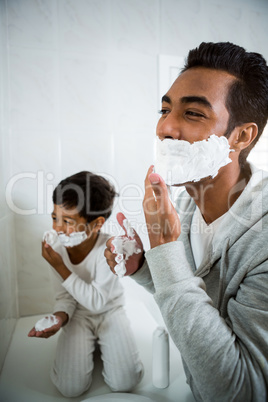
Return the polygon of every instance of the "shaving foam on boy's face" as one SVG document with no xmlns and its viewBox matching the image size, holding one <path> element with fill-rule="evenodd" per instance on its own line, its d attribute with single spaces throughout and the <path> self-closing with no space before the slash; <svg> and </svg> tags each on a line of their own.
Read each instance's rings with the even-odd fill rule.
<svg viewBox="0 0 268 402">
<path fill-rule="evenodd" d="M 67 235 L 64 233 L 58 233 L 58 237 L 62 245 L 66 247 L 73 247 L 79 245 L 85 240 L 87 239 L 87 235 L 85 231 L 81 232 L 73 232 L 69 234 L 71 235 Z"/>
<path fill-rule="evenodd" d="M 62 245 L 66 247 L 72 247 L 76 246 L 80 244 L 87 239 L 87 235 L 85 231 L 79 232 L 75 232 L 69 233 L 71 234 L 67 236 L 65 233 L 61 232 L 58 233 L 53 229 L 49 231 L 44 232 L 43 239 L 48 245 L 52 246 L 59 240 Z"/>
<path fill-rule="evenodd" d="M 51 215 L 53 222 L 53 230 L 45 232 L 44 237 L 45 242 L 52 246 L 58 239 L 62 245 L 66 247 L 73 247 L 78 245 L 85 241 L 92 231 L 91 223 L 88 223 L 84 217 L 79 214 L 79 210 L 76 208 L 67 208 L 62 204 L 54 204 L 54 209 Z"/>
<path fill-rule="evenodd" d="M 203 140 L 192 143 L 183 140 L 169 139 L 160 140 L 157 136 L 156 141 L 156 153 L 155 172 L 159 174 L 165 181 L 169 185 L 178 185 L 193 181 L 196 182 L 204 178 L 209 177 L 213 178 L 217 175 L 220 168 L 226 165 L 233 161 L 229 157 L 229 153 L 233 151 L 230 147 L 227 139 L 224 135 L 219 137 L 213 134 L 207 140 Z"/>
</svg>

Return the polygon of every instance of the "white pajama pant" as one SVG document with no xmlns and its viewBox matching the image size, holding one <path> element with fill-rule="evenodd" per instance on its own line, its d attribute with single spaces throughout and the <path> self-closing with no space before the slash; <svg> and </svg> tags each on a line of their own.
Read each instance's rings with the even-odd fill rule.
<svg viewBox="0 0 268 402">
<path fill-rule="evenodd" d="M 123 307 L 119 307 L 102 314 L 91 316 L 86 315 L 83 311 L 76 311 L 71 319 L 66 326 L 61 329 L 61 333 L 58 340 L 55 359 L 51 372 L 51 377 L 52 381 L 61 393 L 67 397 L 72 397 L 80 395 L 90 387 L 92 380 L 92 374 L 94 365 L 93 358 L 96 342 L 97 341 L 99 345 L 101 353 L 101 358 L 103 362 L 103 376 L 105 381 L 112 391 L 125 392 L 130 391 L 133 387 L 139 383 L 143 375 L 143 366 L 139 358 L 138 352 L 128 318 Z"/>
</svg>

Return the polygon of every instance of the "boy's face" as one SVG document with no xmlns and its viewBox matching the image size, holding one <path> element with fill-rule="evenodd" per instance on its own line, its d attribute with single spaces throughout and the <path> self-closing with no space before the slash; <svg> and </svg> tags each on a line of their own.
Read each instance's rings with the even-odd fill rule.
<svg viewBox="0 0 268 402">
<path fill-rule="evenodd" d="M 213 134 L 220 136 L 224 135 L 228 126 L 229 114 L 225 104 L 230 84 L 234 81 L 235 77 L 226 72 L 222 71 L 200 67 L 187 70 L 178 77 L 162 100 L 161 116 L 158 122 L 156 133 L 160 139 L 168 138 L 188 141 L 191 143 L 206 139 Z"/>
<path fill-rule="evenodd" d="M 91 225 L 87 225 L 86 219 L 80 216 L 76 208 L 67 209 L 62 205 L 58 205 L 54 204 L 54 209 L 51 215 L 53 222 L 53 229 L 58 232 L 62 232 L 68 235 L 73 232 L 79 232 L 86 231 L 87 235 Z"/>
</svg>

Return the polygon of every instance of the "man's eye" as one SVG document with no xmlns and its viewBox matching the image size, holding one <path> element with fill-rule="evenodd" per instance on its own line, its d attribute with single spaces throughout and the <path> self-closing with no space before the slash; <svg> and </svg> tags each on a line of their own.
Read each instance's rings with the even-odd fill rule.
<svg viewBox="0 0 268 402">
<path fill-rule="evenodd" d="M 186 115 L 188 115 L 196 117 L 206 117 L 202 114 L 194 111 L 188 111 L 187 110 Z"/>
<path fill-rule="evenodd" d="M 166 109 L 162 109 L 158 111 L 159 114 L 164 115 L 168 113 L 170 111 Z"/>
</svg>

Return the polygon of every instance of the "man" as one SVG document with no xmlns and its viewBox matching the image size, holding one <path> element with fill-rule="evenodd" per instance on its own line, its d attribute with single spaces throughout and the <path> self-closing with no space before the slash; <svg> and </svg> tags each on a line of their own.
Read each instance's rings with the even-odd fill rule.
<svg viewBox="0 0 268 402">
<path fill-rule="evenodd" d="M 145 182 L 144 210 L 151 248 L 148 252 L 132 255 L 126 263 L 127 273 L 153 293 L 172 338 L 181 353 L 188 382 L 196 399 L 200 401 L 268 401 L 268 176 L 257 170 L 246 161 L 247 155 L 259 138 L 266 124 L 268 115 L 268 68 L 262 56 L 256 53 L 248 53 L 241 47 L 228 43 L 202 43 L 198 48 L 190 51 L 184 69 L 162 100 L 161 116 L 157 126 L 157 136 L 163 141 L 170 139 L 192 143 L 208 139 L 212 135 L 228 138 L 231 162 L 220 168 L 216 177 L 205 177 L 196 182 L 183 183 L 186 190 L 179 198 L 175 209 L 170 201 L 165 181 L 150 167 Z M 113 271 L 116 264 L 111 239 L 109 239 L 105 253 L 108 263 Z M 121 225 L 124 217 L 120 214 L 118 220 Z"/>
</svg>

